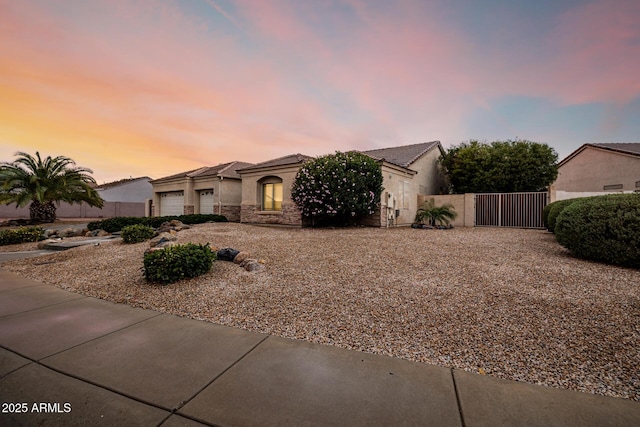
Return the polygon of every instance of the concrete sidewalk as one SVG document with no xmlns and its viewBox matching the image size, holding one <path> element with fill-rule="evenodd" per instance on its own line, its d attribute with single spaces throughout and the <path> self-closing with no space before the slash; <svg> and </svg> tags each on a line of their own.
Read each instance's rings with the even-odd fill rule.
<svg viewBox="0 0 640 427">
<path fill-rule="evenodd" d="M 467 372 L 276 337 L 102 301 L 43 284 L 0 270 L 0 395 L 1 399 L 0 425 L 94 425 L 187 426 L 208 425 L 231 426 L 334 425 L 507 426 L 640 426 L 640 403 L 496 379 Z"/>
</svg>

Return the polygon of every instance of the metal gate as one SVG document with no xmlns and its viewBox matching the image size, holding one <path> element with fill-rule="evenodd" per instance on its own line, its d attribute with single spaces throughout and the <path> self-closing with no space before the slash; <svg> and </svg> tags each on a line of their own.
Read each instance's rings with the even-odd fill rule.
<svg viewBox="0 0 640 427">
<path fill-rule="evenodd" d="M 524 193 L 497 193 L 475 194 L 475 226 L 502 227 L 529 228 L 544 228 L 542 216 L 542 212 L 548 201 L 548 196 L 547 192 L 528 192 Z"/>
</svg>

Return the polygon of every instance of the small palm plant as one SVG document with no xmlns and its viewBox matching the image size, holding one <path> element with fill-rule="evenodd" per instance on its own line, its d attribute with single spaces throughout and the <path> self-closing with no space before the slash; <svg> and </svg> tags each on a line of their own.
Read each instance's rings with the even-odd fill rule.
<svg viewBox="0 0 640 427">
<path fill-rule="evenodd" d="M 35 222 L 53 222 L 56 218 L 56 203 L 63 201 L 69 203 L 78 203 L 85 202 L 91 206 L 102 207 L 105 202 L 91 185 L 97 183 L 91 175 L 92 170 L 75 166 L 75 162 L 71 159 L 63 156 L 52 158 L 48 156 L 43 160 L 37 151 L 35 157 L 23 152 L 17 152 L 17 159 L 12 162 L 0 162 L 0 204 L 9 204 L 14 203 L 20 208 L 30 203 L 30 219 Z"/>
<path fill-rule="evenodd" d="M 449 225 L 451 220 L 455 219 L 457 215 L 452 204 L 445 204 L 441 206 L 435 206 L 435 202 L 433 200 L 429 200 L 419 207 L 416 214 L 415 223 L 424 224 L 424 221 L 428 219 L 431 226 L 435 226 L 436 222 L 441 225 L 443 224 Z"/>
</svg>

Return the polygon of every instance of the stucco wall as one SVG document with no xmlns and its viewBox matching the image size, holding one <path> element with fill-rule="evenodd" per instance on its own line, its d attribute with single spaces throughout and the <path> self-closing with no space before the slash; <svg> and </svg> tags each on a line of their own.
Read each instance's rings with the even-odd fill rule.
<svg viewBox="0 0 640 427">
<path fill-rule="evenodd" d="M 587 147 L 560 167 L 558 171 L 558 177 L 554 185 L 556 192 L 604 192 L 604 186 L 622 184 L 624 188 L 617 190 L 611 190 L 611 192 L 632 191 L 640 188 L 636 186 L 640 179 L 640 157 L 613 152 L 592 147 Z"/>
<path fill-rule="evenodd" d="M 289 225 L 302 225 L 301 215 L 295 204 L 291 200 L 291 189 L 300 165 L 293 165 L 279 168 L 266 168 L 262 170 L 246 172 L 242 174 L 241 211 L 241 222 L 246 223 L 280 224 Z M 271 177 L 281 178 L 283 185 L 283 202 L 281 211 L 261 211 L 261 185 L 259 182 L 262 178 Z"/>
<path fill-rule="evenodd" d="M 57 207 L 56 214 L 58 218 L 103 218 L 122 216 L 132 216 L 141 217 L 145 216 L 145 203 L 131 202 L 105 202 L 103 209 L 88 206 L 86 203 L 76 204 L 72 204 L 62 203 Z M 16 209 L 15 204 L 10 205 L 0 205 L 0 218 L 9 218 L 13 219 L 22 218 L 29 218 L 30 215 L 28 206 Z"/>
<path fill-rule="evenodd" d="M 418 205 L 420 205 L 429 200 L 433 200 L 436 206 L 441 206 L 445 204 L 452 204 L 457 215 L 457 217 L 450 223 L 455 227 L 473 227 L 475 222 L 475 218 L 474 193 L 469 193 L 465 194 L 443 195 L 419 195 L 417 199 Z"/>
<path fill-rule="evenodd" d="M 148 180 L 139 180 L 125 183 L 111 188 L 103 189 L 96 190 L 105 201 L 116 202 L 144 202 L 153 197 L 153 187 Z"/>
<path fill-rule="evenodd" d="M 387 226 L 388 220 L 386 213 L 388 198 L 386 193 L 392 193 L 396 200 L 397 204 L 396 208 L 400 213 L 395 219 L 395 225 L 400 226 L 405 226 L 413 224 L 418 207 L 417 195 L 424 194 L 438 194 L 444 189 L 444 180 L 438 168 L 438 159 L 441 153 L 439 149 L 434 149 L 410 165 L 410 169 L 418 173 L 414 174 L 408 173 L 404 170 L 385 163 L 382 167 L 384 189 L 381 202 L 382 211 L 381 220 L 381 226 Z M 402 206 L 402 181 L 407 182 L 409 186 L 408 207 Z"/>
</svg>

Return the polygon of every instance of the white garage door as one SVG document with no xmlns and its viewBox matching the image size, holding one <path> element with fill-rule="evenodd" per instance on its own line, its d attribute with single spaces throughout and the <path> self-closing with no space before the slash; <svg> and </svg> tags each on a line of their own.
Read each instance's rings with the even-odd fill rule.
<svg viewBox="0 0 640 427">
<path fill-rule="evenodd" d="M 206 190 L 204 191 L 200 191 L 200 214 L 213 214 L 214 203 L 213 190 Z"/>
<path fill-rule="evenodd" d="M 170 192 L 161 194 L 160 207 L 160 216 L 179 215 L 184 215 L 184 194 L 181 190 L 180 192 Z"/>
</svg>

